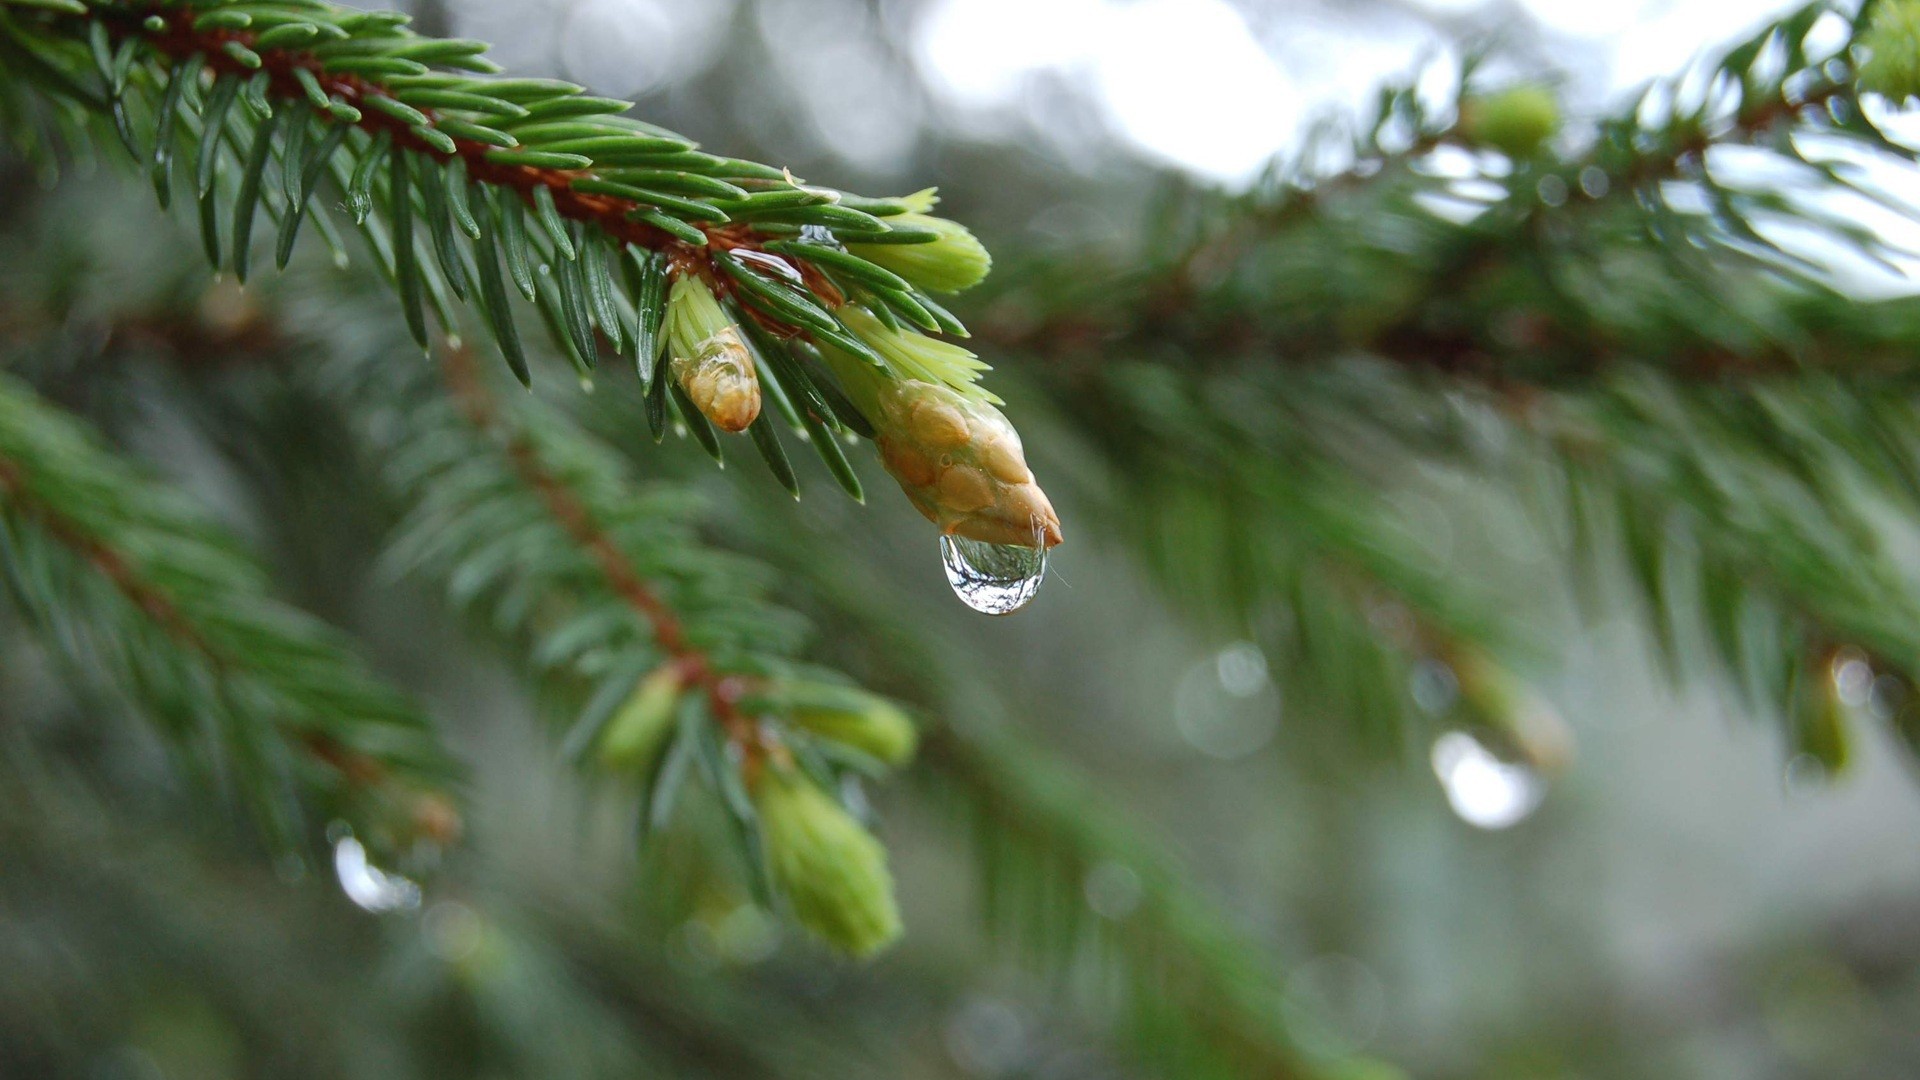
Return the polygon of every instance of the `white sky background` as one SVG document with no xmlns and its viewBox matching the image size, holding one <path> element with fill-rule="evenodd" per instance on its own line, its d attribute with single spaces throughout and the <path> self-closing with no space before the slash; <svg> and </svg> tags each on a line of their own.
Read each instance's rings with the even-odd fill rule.
<svg viewBox="0 0 1920 1080">
<path fill-rule="evenodd" d="M 1447 56 L 1442 37 L 1416 18 L 1376 20 L 1359 34 L 1315 15 L 1319 5 L 1303 3 L 1232 4 L 1225 0 L 935 0 L 920 21 L 913 46 L 936 94 L 960 109 L 983 113 L 1015 110 L 1040 78 L 1063 77 L 1088 87 L 1116 134 L 1149 156 L 1229 184 L 1246 180 L 1272 156 L 1293 146 L 1307 121 L 1332 107 L 1357 108 L 1383 83 Z M 1681 70 L 1703 47 L 1739 34 L 1793 4 L 1742 0 L 1409 0 L 1412 11 L 1454 17 L 1522 9 L 1554 41 L 1604 63 L 1604 86 L 1584 88 L 1610 98 L 1651 78 Z"/>
</svg>

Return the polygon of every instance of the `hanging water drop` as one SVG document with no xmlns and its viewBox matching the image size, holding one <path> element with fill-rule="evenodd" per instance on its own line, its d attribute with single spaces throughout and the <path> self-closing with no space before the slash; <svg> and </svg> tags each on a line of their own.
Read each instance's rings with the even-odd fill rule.
<svg viewBox="0 0 1920 1080">
<path fill-rule="evenodd" d="M 1045 547 L 989 543 L 942 534 L 939 539 L 942 562 L 950 585 L 961 600 L 977 611 L 992 615 L 1010 614 L 1028 604 L 1038 592 L 1046 571 L 1047 553 Z"/>
<path fill-rule="evenodd" d="M 412 909 L 419 906 L 422 892 L 416 883 L 400 875 L 382 870 L 371 863 L 363 845 L 343 827 L 334 843 L 334 861 L 336 874 L 343 891 L 354 904 L 372 913 Z"/>
<path fill-rule="evenodd" d="M 1442 734 L 1433 745 L 1431 756 L 1433 768 L 1455 813 L 1467 823 L 1486 830 L 1506 829 L 1529 816 L 1544 799 L 1548 789 L 1544 778 L 1524 764 L 1504 761 L 1471 735 L 1461 730 Z"/>
</svg>

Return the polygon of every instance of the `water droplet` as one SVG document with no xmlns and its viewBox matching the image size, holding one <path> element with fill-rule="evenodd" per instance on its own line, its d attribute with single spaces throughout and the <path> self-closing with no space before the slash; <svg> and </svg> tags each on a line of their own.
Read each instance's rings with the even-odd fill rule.
<svg viewBox="0 0 1920 1080">
<path fill-rule="evenodd" d="M 976 611 L 993 615 L 1009 614 L 1025 606 L 1038 592 L 1046 571 L 1047 553 L 1045 547 L 988 543 L 959 537 L 943 535 L 938 539 L 942 561 L 948 580 L 956 595 Z"/>
<path fill-rule="evenodd" d="M 804 278 L 798 269 L 785 259 L 767 253 L 744 248 L 735 248 L 732 253 L 735 259 L 797 284 L 804 284 Z"/>
<path fill-rule="evenodd" d="M 802 225 L 799 237 L 802 241 L 818 245 L 822 245 L 844 250 L 844 246 L 830 228 L 818 225 Z"/>
<path fill-rule="evenodd" d="M 1266 659 L 1257 645 L 1247 640 L 1230 644 L 1215 656 L 1215 665 L 1218 679 L 1223 689 L 1233 697 L 1246 698 L 1257 696 L 1269 687 L 1270 683 Z"/>
<path fill-rule="evenodd" d="M 1546 783 L 1536 772 L 1522 764 L 1504 761 L 1467 733 L 1455 731 L 1442 735 L 1434 744 L 1431 756 L 1433 769 L 1442 784 L 1451 807 L 1460 818 L 1477 827 L 1492 830 L 1508 828 L 1531 814 L 1546 796 Z"/>
<path fill-rule="evenodd" d="M 353 903 L 367 911 L 376 912 L 411 909 L 419 906 L 421 895 L 419 886 L 405 877 L 384 871 L 372 865 L 362 844 L 350 834 L 339 836 L 334 845 L 335 871 L 343 891 Z"/>
</svg>

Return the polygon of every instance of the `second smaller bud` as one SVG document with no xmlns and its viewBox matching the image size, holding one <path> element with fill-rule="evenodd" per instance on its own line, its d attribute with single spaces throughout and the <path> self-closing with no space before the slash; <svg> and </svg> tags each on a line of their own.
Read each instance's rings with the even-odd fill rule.
<svg viewBox="0 0 1920 1080">
<path fill-rule="evenodd" d="M 754 361 L 738 326 L 729 318 L 706 283 L 691 275 L 676 279 L 668 298 L 664 330 L 671 357 L 668 373 L 702 415 L 716 427 L 733 434 L 745 430 L 760 415 L 761 392 Z"/>
</svg>

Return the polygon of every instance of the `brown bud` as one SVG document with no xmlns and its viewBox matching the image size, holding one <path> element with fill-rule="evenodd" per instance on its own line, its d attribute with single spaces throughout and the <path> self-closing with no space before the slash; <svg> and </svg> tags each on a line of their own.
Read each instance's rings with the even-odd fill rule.
<svg viewBox="0 0 1920 1080">
<path fill-rule="evenodd" d="M 692 356 L 674 356 L 670 369 L 672 375 L 702 415 L 723 431 L 735 433 L 745 430 L 758 416 L 761 405 L 760 387 L 752 358 L 741 338 L 737 327 L 728 325 L 701 342 Z"/>
<path fill-rule="evenodd" d="M 1062 541 L 1059 519 L 1026 464 L 1018 435 L 998 410 L 941 384 L 911 380 L 890 383 L 879 390 L 878 442 L 884 464 L 917 508 L 949 534 L 990 543 L 1050 547 Z"/>
</svg>

